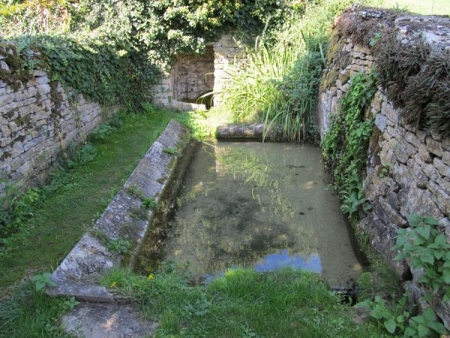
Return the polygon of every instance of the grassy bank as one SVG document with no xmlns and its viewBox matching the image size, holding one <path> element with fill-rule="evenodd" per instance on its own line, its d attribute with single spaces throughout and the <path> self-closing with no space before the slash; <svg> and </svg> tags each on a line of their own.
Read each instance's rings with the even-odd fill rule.
<svg viewBox="0 0 450 338">
<path fill-rule="evenodd" d="M 354 308 L 341 303 L 341 299 L 332 293 L 327 285 L 320 280 L 320 276 L 313 273 L 293 271 L 288 269 L 273 273 L 258 273 L 254 271 L 240 269 L 228 271 L 207 286 L 189 286 L 184 278 L 175 274 L 173 265 L 169 264 L 159 272 L 148 276 L 138 276 L 126 270 L 117 270 L 104 277 L 104 286 L 114 285 L 117 290 L 135 298 L 138 307 L 145 318 L 158 321 L 160 325 L 156 333 L 156 337 L 333 337 L 383 337 L 384 333 L 371 323 L 356 324 L 354 320 L 356 312 Z"/>
<path fill-rule="evenodd" d="M 148 108 L 145 114 L 123 115 L 120 127 L 101 127 L 88 144 L 95 148 L 96 157 L 88 163 L 72 164 L 73 169 L 67 168 L 56 175 L 52 184 L 39 191 L 40 200 L 33 206 L 33 217 L 22 225 L 21 230 L 8 239 L 8 249 L 0 255 L 2 301 L 0 303 L 0 337 L 67 337 L 60 326 L 59 318 L 78 303 L 72 298 L 50 298 L 41 290 L 36 289 L 40 282 L 46 284 L 48 280 L 43 273 L 52 271 L 72 248 L 85 231 L 89 229 L 170 119 L 174 117 L 193 128 L 199 138 L 210 132 L 208 125 L 215 123 L 216 118 L 206 119 L 201 113 L 175 114 Z M 176 273 L 176 267 L 168 265 L 151 276 L 136 275 L 126 270 L 114 270 L 104 278 L 103 284 L 135 298 L 138 307 L 145 318 L 160 322 L 156 337 L 233 337 L 383 337 L 383 331 L 374 323 L 354 324 L 355 309 L 340 302 L 340 298 L 332 293 L 327 285 L 321 281 L 318 275 L 287 270 L 276 274 L 260 274 L 247 270 L 230 271 L 207 287 L 189 286 L 187 279 Z"/>
<path fill-rule="evenodd" d="M 7 292 L 7 287 L 26 277 L 55 269 L 84 233 L 91 227 L 120 188 L 150 146 L 166 126 L 171 117 L 169 113 L 149 108 L 143 114 L 121 114 L 120 122 L 98 129 L 89 143 L 84 145 L 84 149 L 89 149 L 90 157 L 95 157 L 86 164 L 86 155 L 74 154 L 71 159 L 62 159 L 60 167 L 54 171 L 52 184 L 38 191 L 39 199 L 32 207 L 32 217 L 20 224 L 20 229 L 5 241 L 5 245 L 1 246 L 0 259 L 0 297 Z"/>
</svg>

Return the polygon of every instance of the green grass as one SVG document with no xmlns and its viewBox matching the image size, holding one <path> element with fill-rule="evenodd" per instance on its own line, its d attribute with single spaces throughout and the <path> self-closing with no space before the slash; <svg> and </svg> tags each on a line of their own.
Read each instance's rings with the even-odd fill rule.
<svg viewBox="0 0 450 338">
<path fill-rule="evenodd" d="M 0 297 L 7 292 L 8 287 L 22 279 L 46 271 L 53 271 L 86 231 L 91 228 L 95 221 L 122 186 L 152 143 L 160 134 L 170 119 L 171 115 L 165 112 L 149 108 L 146 113 L 122 115 L 124 125 L 100 142 L 93 143 L 98 155 L 90 162 L 59 174 L 53 185 L 57 190 L 44 193 L 34 210 L 34 215 L 23 227 L 20 231 L 7 240 L 8 252 L 0 254 Z"/>
<path fill-rule="evenodd" d="M 426 15 L 450 15 L 450 0 L 426 0 L 428 1 L 420 0 L 382 0 L 381 7 L 386 8 L 405 9 L 411 12 Z"/>
<path fill-rule="evenodd" d="M 66 298 L 52 298 L 48 296 L 42 291 L 36 291 L 35 286 L 32 282 L 28 281 L 17 285 L 10 289 L 11 295 L 0 302 L 0 337 L 11 338 L 20 338 L 31 337 L 35 338 L 60 337 L 68 337 L 60 326 L 59 319 L 61 315 L 71 309 L 77 302 Z"/>
<path fill-rule="evenodd" d="M 325 59 L 325 53 L 335 16 L 353 4 L 355 0 L 324 0 L 308 3 L 304 13 L 293 13 L 291 17 L 286 18 L 285 24 L 276 32 L 258 39 L 254 47 L 246 51 L 247 58 L 244 63 L 244 67 L 238 66 L 230 71 L 231 79 L 227 85 L 224 95 L 226 109 L 233 112 L 235 121 L 240 122 L 265 122 L 266 131 L 269 126 L 282 126 L 285 138 L 294 141 L 315 141 L 317 137 L 317 131 L 314 124 L 314 115 L 316 107 L 318 88 Z M 370 3 L 372 0 L 363 0 L 358 2 Z"/>
<path fill-rule="evenodd" d="M 354 308 L 341 303 L 339 298 L 331 292 L 328 286 L 320 280 L 320 276 L 312 273 L 293 271 L 288 269 L 275 273 L 260 273 L 250 270 L 230 270 L 207 286 L 188 286 L 186 280 L 172 272 L 159 272 L 149 277 L 133 275 L 129 270 L 117 270 L 104 277 L 104 285 L 108 286 L 113 285 L 118 291 L 134 297 L 142 314 L 145 318 L 158 321 L 160 325 L 156 333 L 155 337 L 332 337 L 384 337 L 383 331 L 370 322 L 358 325 L 353 322 Z"/>
</svg>

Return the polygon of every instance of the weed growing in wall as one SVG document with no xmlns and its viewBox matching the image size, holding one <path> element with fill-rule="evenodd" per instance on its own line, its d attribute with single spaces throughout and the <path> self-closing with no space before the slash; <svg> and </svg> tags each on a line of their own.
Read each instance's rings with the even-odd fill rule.
<svg viewBox="0 0 450 338">
<path fill-rule="evenodd" d="M 369 75 L 361 73 L 352 78 L 350 86 L 340 103 L 339 113 L 331 117 L 332 120 L 331 125 L 322 142 L 323 152 L 326 162 L 326 164 L 332 175 L 334 180 L 334 186 L 341 196 L 342 202 L 341 210 L 352 217 L 366 201 L 364 194 L 362 183 L 362 177 L 366 164 L 367 150 L 373 127 L 373 120 L 369 118 L 365 119 L 364 112 L 367 104 L 369 104 L 376 91 L 377 76 L 375 72 Z"/>
<path fill-rule="evenodd" d="M 389 304 L 378 295 L 372 300 L 368 300 L 357 304 L 370 310 L 371 316 L 379 322 L 389 333 L 400 335 L 404 337 L 432 337 L 447 334 L 446 330 L 443 324 L 437 320 L 435 309 L 435 301 L 441 298 L 445 301 L 450 301 L 450 246 L 447 242 L 446 236 L 440 228 L 437 220 L 432 217 L 413 214 L 408 216 L 410 228 L 398 229 L 396 245 L 392 248 L 400 253 L 394 258 L 398 260 L 406 259 L 412 268 L 421 274 L 419 281 L 426 290 L 424 299 L 428 302 L 428 306 L 416 314 L 409 310 L 407 305 L 408 293 L 404 294 L 400 301 L 393 305 Z"/>
</svg>

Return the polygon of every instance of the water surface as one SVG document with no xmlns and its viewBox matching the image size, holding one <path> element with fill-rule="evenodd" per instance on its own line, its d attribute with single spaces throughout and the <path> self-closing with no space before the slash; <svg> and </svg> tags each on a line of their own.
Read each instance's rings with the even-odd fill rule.
<svg viewBox="0 0 450 338">
<path fill-rule="evenodd" d="M 174 219 L 170 221 L 163 247 L 165 259 L 177 262 L 177 266 L 184 266 L 195 276 L 210 276 L 236 266 L 250 267 L 262 272 L 275 270 L 285 266 L 321 273 L 332 285 L 345 286 L 351 284 L 361 272 L 361 266 L 352 246 L 346 221 L 340 211 L 338 197 L 325 181 L 325 176 L 319 147 L 309 145 L 297 145 L 281 143 L 226 142 L 213 144 L 202 144 L 187 172 Z"/>
</svg>

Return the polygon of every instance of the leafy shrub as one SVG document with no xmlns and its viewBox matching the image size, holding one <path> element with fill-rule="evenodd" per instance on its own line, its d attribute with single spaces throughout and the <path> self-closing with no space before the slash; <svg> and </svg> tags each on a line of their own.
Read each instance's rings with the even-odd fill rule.
<svg viewBox="0 0 450 338">
<path fill-rule="evenodd" d="M 378 321 L 389 333 L 400 335 L 404 337 L 436 337 L 447 334 L 445 327 L 437 318 L 434 307 L 437 301 L 449 301 L 450 291 L 450 246 L 447 242 L 445 234 L 440 230 L 438 221 L 432 217 L 414 214 L 407 216 L 410 228 L 397 230 L 397 241 L 392 250 L 398 250 L 397 260 L 406 259 L 413 269 L 422 270 L 419 281 L 425 289 L 426 293 L 424 300 L 428 301 L 428 306 L 418 313 L 413 313 L 411 305 L 407 303 L 408 296 L 406 292 L 399 301 L 390 305 L 386 300 L 378 296 L 371 300 L 366 300 L 356 305 L 369 309 L 372 317 Z"/>
<path fill-rule="evenodd" d="M 116 129 L 115 127 L 109 124 L 102 124 L 95 128 L 94 131 L 89 135 L 89 139 L 96 142 L 102 142 L 112 134 Z"/>
<path fill-rule="evenodd" d="M 61 167 L 65 169 L 73 169 L 84 165 L 90 162 L 97 156 L 97 152 L 96 148 L 92 145 L 88 143 L 84 144 L 78 145 L 71 144 L 58 155 L 57 159 Z"/>
<path fill-rule="evenodd" d="M 427 216 L 423 217 L 417 214 L 408 215 L 408 222 L 412 228 L 406 229 L 399 229 L 396 244 L 393 249 L 400 252 L 395 259 L 407 259 L 410 263 L 411 267 L 415 269 L 423 269 L 423 273 L 418 280 L 429 290 L 428 298 L 431 299 L 437 296 L 443 296 L 443 301 L 450 301 L 450 244 L 447 243 L 447 239 L 445 233 L 439 229 L 439 222 L 432 217 Z"/>
<path fill-rule="evenodd" d="M 33 207 L 39 198 L 39 192 L 35 189 L 30 189 L 24 192 L 15 185 L 10 183 L 5 179 L 1 179 L 0 184 L 4 186 L 4 190 L 3 195 L 0 195 L 0 239 L 4 239 L 16 232 L 23 226 L 27 219 L 33 216 Z"/>
</svg>

